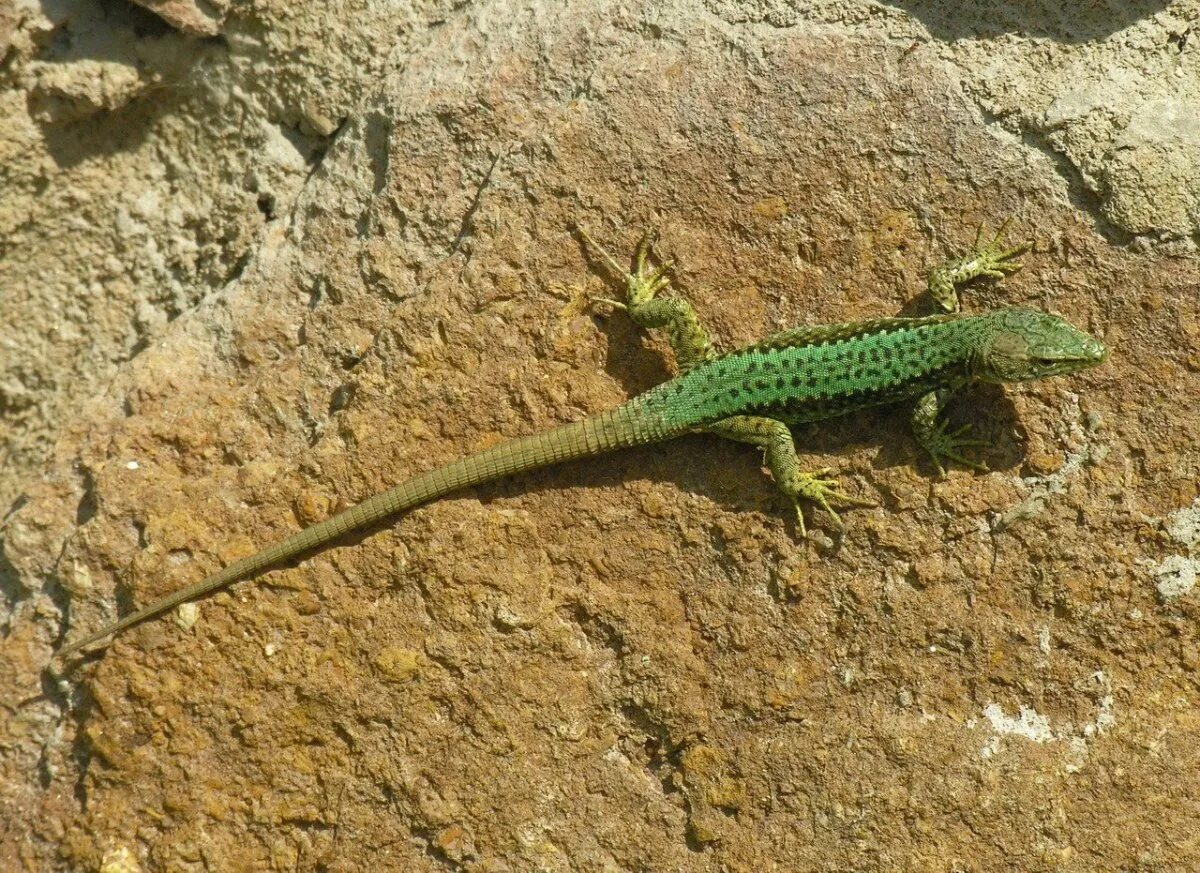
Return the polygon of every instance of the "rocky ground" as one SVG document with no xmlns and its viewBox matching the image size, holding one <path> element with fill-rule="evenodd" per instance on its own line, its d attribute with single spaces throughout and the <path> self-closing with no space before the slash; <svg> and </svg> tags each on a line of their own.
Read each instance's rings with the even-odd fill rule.
<svg viewBox="0 0 1200 873">
<path fill-rule="evenodd" d="M 1200 2 L 674 1 L 652 4 L 486 0 L 331 4 L 0 0 L 0 665 L 0 867 L 6 870 L 921 871 L 1177 871 L 1196 867 L 1200 761 L 1200 487 L 1200 264 Z M 1011 215 L 1010 236 L 1035 243 L 1018 275 L 968 291 L 968 308 L 1021 304 L 1059 312 L 1112 346 L 1105 366 L 1065 379 L 964 393 L 950 413 L 989 439 L 986 474 L 957 468 L 938 480 L 895 410 L 796 431 L 806 464 L 828 467 L 867 507 L 847 511 L 844 534 L 818 512 L 804 541 L 753 450 L 702 436 L 553 469 L 446 500 L 132 631 L 68 674 L 47 669 L 57 645 L 412 474 L 488 445 L 605 409 L 669 375 L 665 344 L 587 302 L 615 291 L 568 230 L 576 220 L 622 253 L 654 225 L 686 295 L 726 347 L 789 325 L 899 313 L 921 292 L 926 268 Z"/>
</svg>

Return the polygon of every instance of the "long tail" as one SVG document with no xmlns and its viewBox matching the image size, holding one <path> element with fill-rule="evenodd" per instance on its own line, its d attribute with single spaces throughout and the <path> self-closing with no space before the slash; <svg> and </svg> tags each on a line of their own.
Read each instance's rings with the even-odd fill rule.
<svg viewBox="0 0 1200 873">
<path fill-rule="evenodd" d="M 254 554 L 241 559 L 197 583 L 174 592 L 77 641 L 60 648 L 56 655 L 60 659 L 190 600 L 260 572 L 330 542 L 351 531 L 360 530 L 400 512 L 451 493 L 518 473 L 567 461 L 667 439 L 686 431 L 685 427 L 664 425 L 661 417 L 651 412 L 653 391 L 612 409 L 558 428 L 507 441 L 434 470 L 419 474 L 334 516 L 298 532 Z"/>
</svg>

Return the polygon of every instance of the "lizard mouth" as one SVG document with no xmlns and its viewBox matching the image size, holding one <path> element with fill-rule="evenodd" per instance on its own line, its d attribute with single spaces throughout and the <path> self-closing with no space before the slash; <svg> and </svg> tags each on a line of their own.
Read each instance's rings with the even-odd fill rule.
<svg viewBox="0 0 1200 873">
<path fill-rule="evenodd" d="M 1057 370 L 1063 368 L 1078 369 L 1098 365 L 1107 359 L 1109 352 L 1108 348 L 1102 343 L 1089 337 L 1089 341 L 1079 350 L 1068 354 L 1045 355 L 1038 358 L 1039 363 L 1048 370 Z"/>
<path fill-rule="evenodd" d="M 1050 356 L 1037 359 L 1042 375 L 1056 375 L 1073 372 L 1099 365 L 1108 358 L 1108 348 L 1098 343 L 1095 348 L 1079 354 Z"/>
</svg>

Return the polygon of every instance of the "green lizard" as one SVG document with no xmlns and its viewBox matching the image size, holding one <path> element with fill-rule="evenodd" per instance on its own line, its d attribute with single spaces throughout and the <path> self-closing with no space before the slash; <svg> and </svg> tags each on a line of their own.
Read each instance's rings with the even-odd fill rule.
<svg viewBox="0 0 1200 873">
<path fill-rule="evenodd" d="M 703 431 L 760 447 L 777 486 L 795 503 L 800 533 L 806 535 L 800 500 L 810 500 L 841 523 L 830 502 L 855 503 L 823 472 L 801 471 L 789 425 L 825 419 L 882 404 L 912 401 L 911 427 L 941 475 L 947 459 L 979 468 L 960 451 L 982 442 L 962 437 L 968 426 L 949 431 L 940 411 L 954 391 L 971 382 L 1015 382 L 1069 373 L 1099 364 L 1108 355 L 1104 344 L 1053 315 L 1014 307 L 971 316 L 960 313 L 956 287 L 978 276 L 1000 278 L 1021 266 L 1013 258 L 1029 246 L 1002 247 L 1003 226 L 991 241 L 981 245 L 978 233 L 971 253 L 930 272 L 928 288 L 943 313 L 924 317 L 896 317 L 790 329 L 729 353 L 717 353 L 691 306 L 682 298 L 658 296 L 669 284 L 670 262 L 651 266 L 652 234 L 644 235 L 635 253 L 633 271 L 628 273 L 581 228 L 580 236 L 625 282 L 625 301 L 602 301 L 624 310 L 640 327 L 665 329 L 679 366 L 679 375 L 615 408 L 545 432 L 514 439 L 414 477 L 234 563 L 196 583 L 176 591 L 59 650 L 62 658 L 182 603 L 316 549 L 350 532 L 453 492 L 552 464 Z"/>
</svg>

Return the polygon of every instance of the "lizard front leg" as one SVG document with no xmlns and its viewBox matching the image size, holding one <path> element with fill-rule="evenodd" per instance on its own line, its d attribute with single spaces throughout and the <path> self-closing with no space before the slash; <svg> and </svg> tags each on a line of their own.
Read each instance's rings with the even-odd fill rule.
<svg viewBox="0 0 1200 873">
<path fill-rule="evenodd" d="M 1011 259 L 1031 248 L 1031 243 L 1026 242 L 1007 249 L 1002 246 L 1003 235 L 1010 221 L 1006 219 L 989 242 L 981 243 L 983 225 L 978 226 L 973 247 L 967 255 L 947 262 L 929 271 L 927 285 L 930 295 L 941 309 L 948 312 L 957 312 L 961 309 L 956 287 L 980 276 L 999 279 L 1019 269 L 1022 264 Z"/>
<path fill-rule="evenodd" d="M 715 355 L 708 333 L 699 320 L 693 308 L 686 300 L 676 297 L 657 297 L 658 293 L 668 287 L 673 264 L 670 260 L 652 268 L 649 262 L 656 234 L 648 231 L 643 235 L 635 251 L 632 271 L 625 271 L 613 257 L 581 227 L 576 230 L 585 242 L 625 284 L 625 302 L 600 298 L 597 302 L 603 302 L 626 311 L 634 322 L 643 328 L 665 330 L 680 370 L 685 371 Z"/>
<path fill-rule="evenodd" d="M 910 419 L 914 434 L 921 445 L 929 454 L 940 476 L 946 475 L 943 459 L 952 460 L 974 469 L 983 471 L 987 469 L 984 465 L 969 459 L 962 454 L 961 449 L 965 447 L 988 445 L 987 440 L 965 439 L 961 436 L 971 428 L 969 423 L 948 432 L 948 422 L 940 415 L 953 391 L 945 389 L 939 389 L 927 393 L 920 398 L 914 407 Z"/>
<path fill-rule="evenodd" d="M 840 528 L 844 528 L 842 521 L 828 501 L 833 500 L 854 505 L 871 505 L 845 494 L 838 489 L 835 481 L 824 477 L 829 473 L 828 469 L 810 473 L 801 471 L 791 431 L 785 423 L 775 419 L 757 416 L 731 416 L 704 429 L 708 432 L 729 439 L 758 446 L 764 449 L 766 464 L 778 486 L 794 503 L 801 537 L 808 535 L 800 505 L 800 499 L 811 500 L 830 515 Z"/>
</svg>

